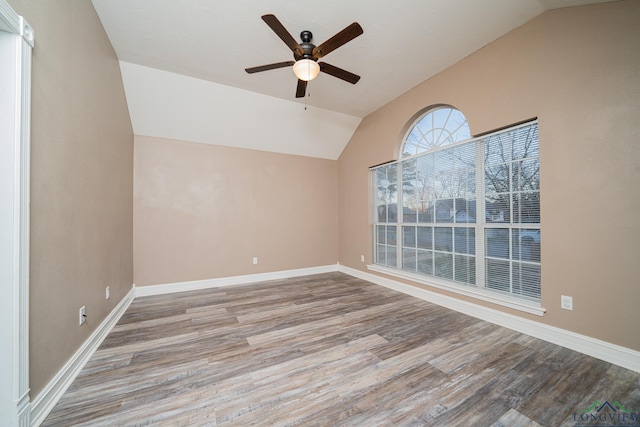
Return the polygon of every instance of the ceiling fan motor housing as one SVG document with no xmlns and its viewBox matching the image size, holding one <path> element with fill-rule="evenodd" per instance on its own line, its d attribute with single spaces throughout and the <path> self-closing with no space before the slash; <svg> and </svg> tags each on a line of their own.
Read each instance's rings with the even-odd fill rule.
<svg viewBox="0 0 640 427">
<path fill-rule="evenodd" d="M 299 50 L 294 51 L 294 57 L 296 61 L 302 59 L 310 59 L 316 61 L 313 57 L 313 50 L 316 46 L 311 43 L 313 36 L 310 31 L 305 30 L 300 33 L 300 37 L 303 42 L 299 44 L 302 49 L 302 52 L 297 51 Z"/>
</svg>

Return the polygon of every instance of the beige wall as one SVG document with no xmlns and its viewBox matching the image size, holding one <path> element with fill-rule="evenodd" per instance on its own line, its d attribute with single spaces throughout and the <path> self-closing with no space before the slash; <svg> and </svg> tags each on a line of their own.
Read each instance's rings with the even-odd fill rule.
<svg viewBox="0 0 640 427">
<path fill-rule="evenodd" d="M 493 306 L 498 309 L 640 351 L 640 233 L 640 1 L 624 1 L 547 12 L 432 78 L 365 118 L 339 160 L 340 263 L 357 269 L 366 270 L 359 258 L 363 253 L 371 263 L 372 245 L 369 218 L 369 185 L 367 167 L 393 159 L 407 122 L 419 111 L 433 104 L 452 104 L 468 117 L 472 133 L 477 134 L 534 117 L 539 117 L 541 180 L 542 274 L 542 306 L 548 310 L 542 318 Z M 574 311 L 560 310 L 560 295 L 574 296 Z"/>
<path fill-rule="evenodd" d="M 134 244 L 135 282 L 137 286 L 217 278 L 336 264 L 338 255 L 337 162 L 328 160 L 156 138 L 135 136 Z M 258 265 L 251 264 L 253 256 L 258 257 Z"/>
<path fill-rule="evenodd" d="M 89 1 L 9 0 L 10 5 L 36 29 L 36 46 L 33 56 L 30 367 L 32 400 L 123 297 L 133 282 L 133 224 L 135 220 L 135 283 L 142 285 L 213 278 L 341 263 L 364 271 L 360 253 L 371 263 L 368 166 L 392 159 L 407 121 L 423 108 L 439 103 L 452 104 L 466 113 L 475 134 L 537 116 L 540 121 L 542 182 L 543 272 L 543 305 L 548 311 L 545 317 L 521 316 L 639 350 L 640 252 L 640 124 L 640 48 L 640 1 L 628 1 L 548 12 L 484 48 L 365 118 L 338 162 L 136 136 L 135 149 L 135 210 L 133 199 L 133 138 L 116 58 Z M 574 296 L 574 312 L 559 310 L 561 293 Z M 87 305 L 88 325 L 77 327 L 78 307 Z M 104 286 L 111 286 L 111 300 L 104 300 Z M 251 265 L 251 257 L 259 256 L 259 265 Z"/>
<path fill-rule="evenodd" d="M 30 383 L 32 401 L 130 289 L 133 281 L 132 246 L 133 137 L 117 60 L 90 1 L 9 0 L 10 5 L 31 24 L 35 31 L 36 42 L 33 54 L 32 89 L 31 238 L 30 305 Z M 78 309 L 84 305 L 89 319 L 84 326 L 78 326 Z M 105 288 L 109 284 L 112 298 L 105 300 Z"/>
</svg>

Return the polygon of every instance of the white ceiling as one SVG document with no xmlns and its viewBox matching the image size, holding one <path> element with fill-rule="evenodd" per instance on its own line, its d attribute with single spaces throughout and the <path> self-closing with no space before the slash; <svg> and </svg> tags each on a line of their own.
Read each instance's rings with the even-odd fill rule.
<svg viewBox="0 0 640 427">
<path fill-rule="evenodd" d="M 360 119 L 468 55 L 548 9 L 603 2 L 598 0 L 325 0 L 318 2 L 296 2 L 279 0 L 91 0 L 118 57 L 123 64 L 123 78 L 135 133 L 336 159 L 355 130 Z M 302 30 L 312 30 L 314 43 L 318 45 L 354 21 L 363 26 L 364 34 L 327 55 L 321 60 L 362 76 L 355 86 L 323 73 L 309 84 L 310 97 L 305 98 L 309 107 L 305 112 L 303 99 L 295 99 L 296 78 L 289 67 L 248 75 L 244 68 L 293 59 L 291 51 L 259 17 L 268 13 L 274 13 L 297 41 Z M 145 82 L 158 84 L 166 77 L 190 94 L 196 85 L 210 96 L 201 96 L 196 102 L 180 90 L 173 90 L 171 111 L 196 111 L 195 103 L 204 108 L 208 102 L 242 99 L 253 108 L 226 110 L 219 122 L 235 129 L 235 138 L 217 138 L 212 131 L 193 131 L 193 126 L 211 127 L 210 119 L 190 120 L 188 126 L 176 119 L 168 133 L 167 120 L 172 112 L 165 111 L 163 116 L 157 116 L 159 100 L 150 101 L 148 92 L 161 91 L 167 87 L 158 86 L 136 91 L 134 87 Z M 271 120 L 279 120 L 274 129 L 289 129 L 294 136 L 282 149 L 282 137 L 274 134 L 256 146 L 255 138 L 237 136 L 237 127 L 254 121 L 246 116 L 250 113 L 268 115 Z M 341 123 L 318 137 L 317 128 L 329 126 L 334 119 Z M 332 146 L 328 150 L 316 149 L 322 143 Z M 311 118 L 315 126 L 307 126 Z"/>
<path fill-rule="evenodd" d="M 129 63 L 121 62 L 121 70 L 129 109 L 135 134 L 189 141 L 330 159 L 337 159 L 359 123 L 360 118 L 319 108 L 310 108 L 306 111 L 297 103 L 194 78 Z"/>
</svg>

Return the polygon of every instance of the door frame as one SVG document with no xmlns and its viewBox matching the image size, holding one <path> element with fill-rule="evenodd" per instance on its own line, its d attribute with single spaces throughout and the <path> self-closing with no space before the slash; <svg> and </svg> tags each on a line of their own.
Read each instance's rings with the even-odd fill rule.
<svg viewBox="0 0 640 427">
<path fill-rule="evenodd" d="M 29 370 L 29 266 L 30 130 L 31 66 L 31 57 L 34 44 L 34 32 L 27 22 L 13 10 L 5 0 L 0 0 L 0 95 L 0 194 L 0 349 L 0 375 L 3 379 L 0 383 L 0 425 L 28 427 L 30 423 Z"/>
</svg>

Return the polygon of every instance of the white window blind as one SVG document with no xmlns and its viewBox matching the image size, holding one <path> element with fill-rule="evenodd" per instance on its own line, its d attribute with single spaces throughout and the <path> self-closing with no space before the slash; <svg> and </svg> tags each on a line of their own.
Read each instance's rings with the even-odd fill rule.
<svg viewBox="0 0 640 427">
<path fill-rule="evenodd" d="M 400 270 L 411 274 L 422 275 L 456 285 L 505 294 L 534 301 L 540 301 L 540 202 L 537 122 L 531 122 L 475 139 L 471 138 L 466 120 L 458 110 L 443 108 L 424 115 L 409 131 L 402 150 L 403 160 L 372 168 L 375 199 L 374 226 L 374 256 L 375 264 Z"/>
<path fill-rule="evenodd" d="M 538 132 L 537 123 L 498 133 L 484 138 L 480 142 L 484 145 L 485 157 L 485 200 L 487 223 L 485 238 L 486 255 L 485 260 L 486 284 L 488 288 L 533 298 L 540 299 L 540 201 L 538 149 Z"/>
</svg>

